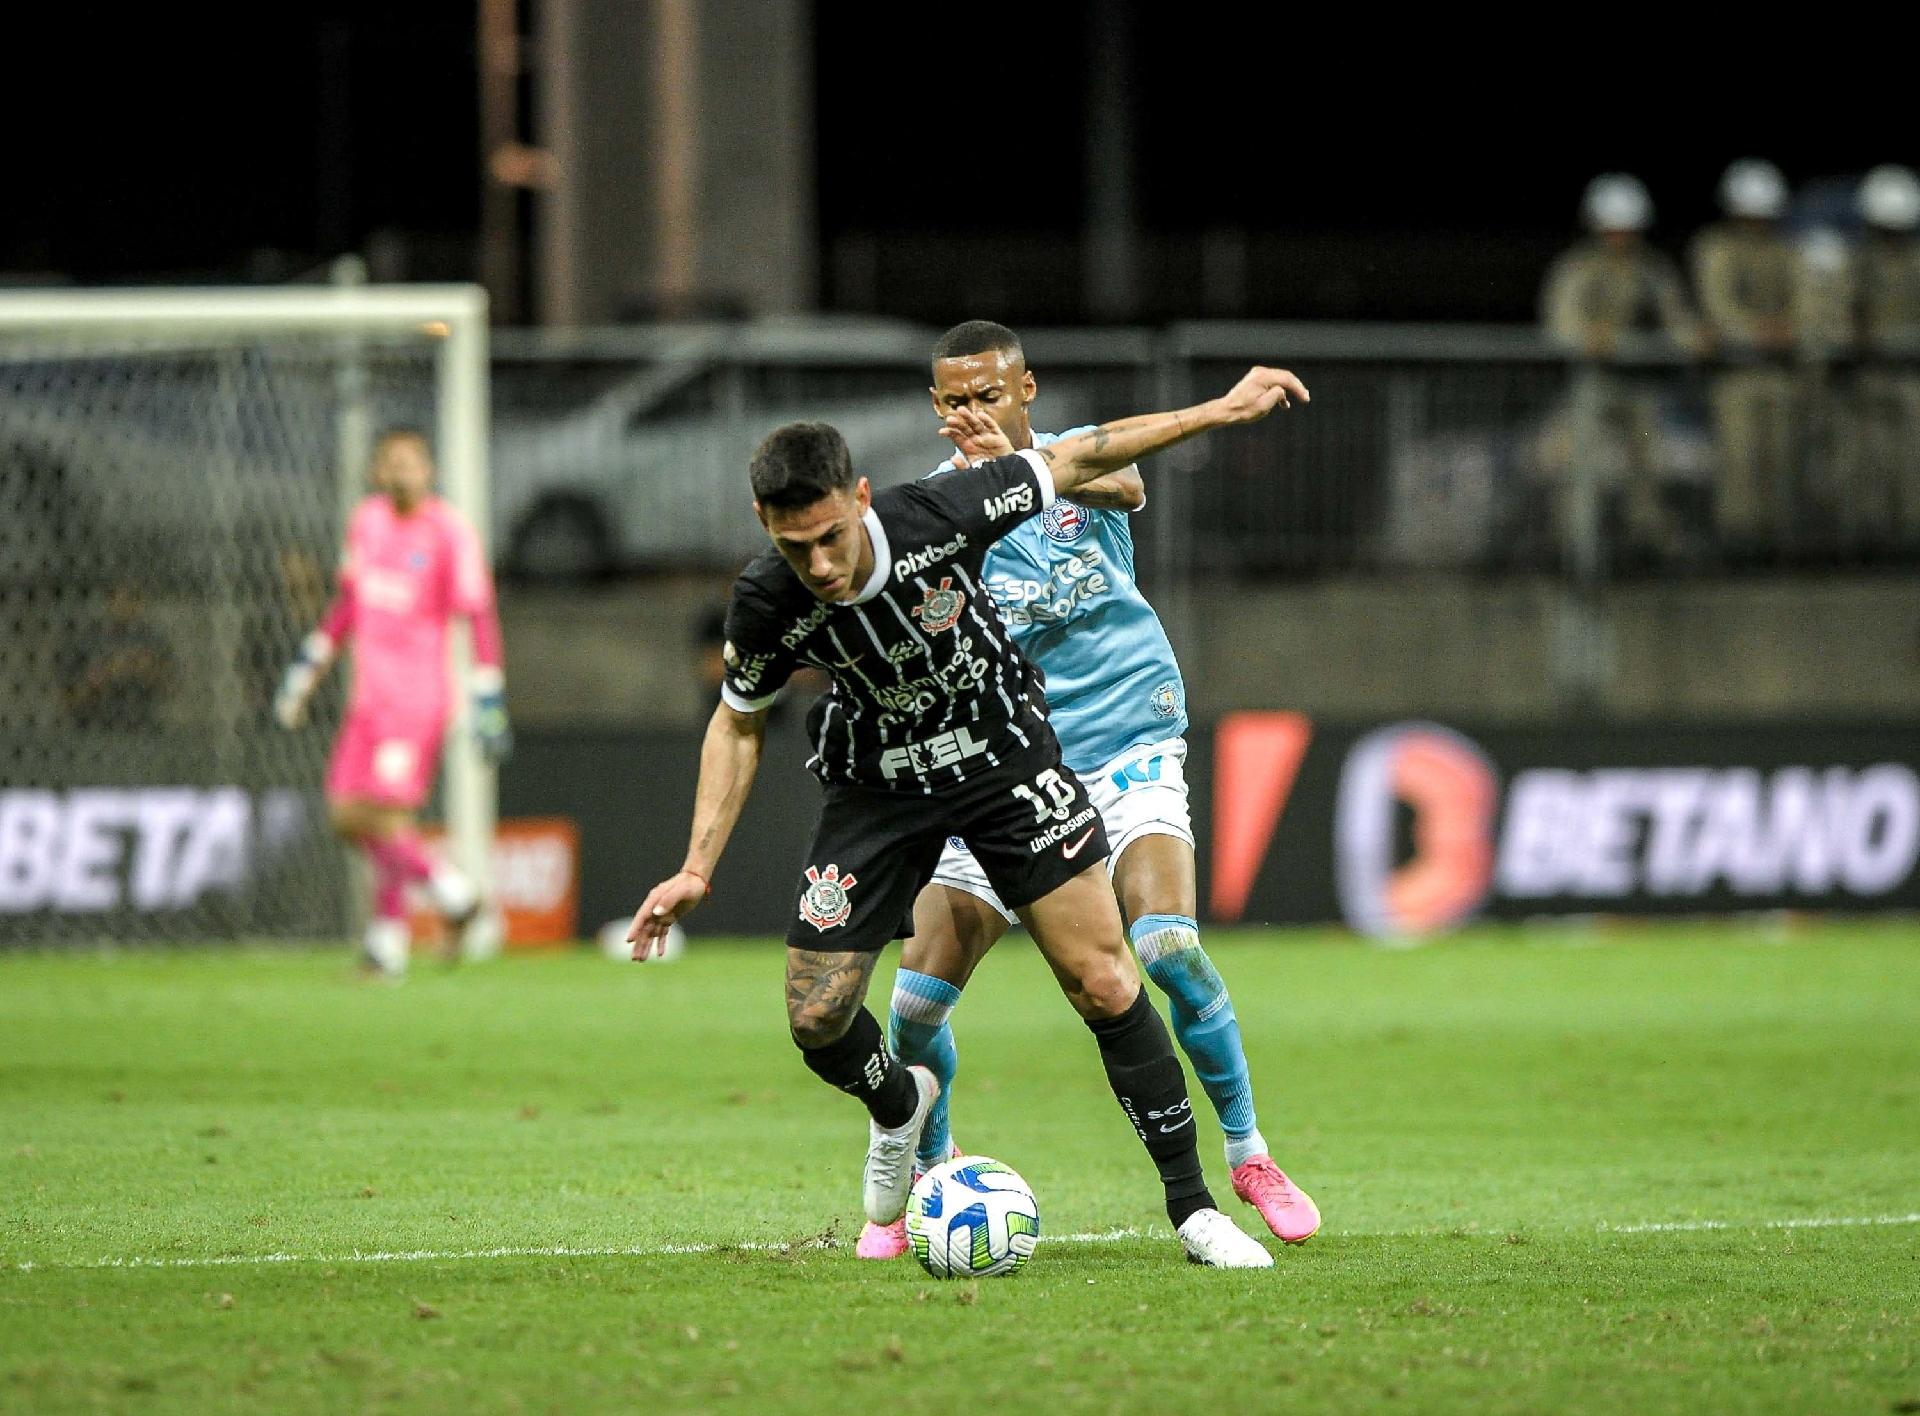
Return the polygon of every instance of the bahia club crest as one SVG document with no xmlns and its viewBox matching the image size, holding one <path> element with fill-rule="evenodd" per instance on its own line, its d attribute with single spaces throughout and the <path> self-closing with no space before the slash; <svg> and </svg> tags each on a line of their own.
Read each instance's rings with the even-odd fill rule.
<svg viewBox="0 0 1920 1416">
<path fill-rule="evenodd" d="M 1063 499 L 1057 499 L 1040 518 L 1042 532 L 1047 538 L 1057 543 L 1069 544 L 1078 540 L 1084 535 L 1091 523 L 1091 516 L 1083 507 Z"/>
<path fill-rule="evenodd" d="M 823 872 L 812 866 L 806 867 L 805 876 L 809 883 L 801 898 L 800 917 L 821 932 L 846 924 L 852 909 L 848 892 L 856 883 L 856 877 L 850 874 L 842 879 L 837 864 L 830 863 Z"/>
<path fill-rule="evenodd" d="M 921 628 L 927 632 L 936 633 L 950 629 L 959 619 L 965 604 L 965 593 L 953 588 L 952 577 L 942 577 L 938 587 L 925 590 L 923 603 L 912 610 L 912 615 L 920 620 Z"/>
</svg>

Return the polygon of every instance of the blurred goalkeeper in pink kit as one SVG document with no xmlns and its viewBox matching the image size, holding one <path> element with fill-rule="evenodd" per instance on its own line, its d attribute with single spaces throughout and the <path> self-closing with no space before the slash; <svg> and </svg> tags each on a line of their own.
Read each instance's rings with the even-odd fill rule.
<svg viewBox="0 0 1920 1416">
<path fill-rule="evenodd" d="M 365 854 L 374 874 L 374 905 L 364 942 L 365 962 L 390 977 L 404 974 L 409 954 L 408 885 L 423 884 L 451 926 L 461 930 L 478 915 L 481 902 L 474 884 L 457 867 L 436 857 L 419 838 L 415 817 L 431 788 L 454 703 L 447 630 L 457 615 L 472 622 L 476 729 L 486 758 L 498 764 L 512 746 L 504 705 L 502 642 L 491 578 L 473 528 L 453 507 L 433 494 L 434 463 L 425 437 L 413 429 L 384 432 L 376 445 L 372 473 L 376 492 L 359 503 L 349 520 L 336 597 L 283 679 L 275 704 L 276 717 L 289 729 L 301 726 L 312 694 L 342 646 L 354 639 L 353 674 L 347 711 L 329 761 L 325 787 L 334 831 Z"/>
</svg>

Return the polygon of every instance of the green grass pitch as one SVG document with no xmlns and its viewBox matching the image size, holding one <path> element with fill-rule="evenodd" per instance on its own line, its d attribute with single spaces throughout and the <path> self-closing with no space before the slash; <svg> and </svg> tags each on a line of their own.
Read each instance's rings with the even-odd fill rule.
<svg viewBox="0 0 1920 1416">
<path fill-rule="evenodd" d="M 956 1135 L 1021 1170 L 1040 1196 L 1044 1233 L 1032 1263 L 1006 1280 L 936 1284 L 914 1264 L 855 1261 L 864 1113 L 805 1073 L 784 1034 L 777 946 L 700 944 L 675 964 L 621 967 L 586 953 L 446 971 L 424 964 L 403 988 L 351 984 L 343 953 L 270 952 L 0 957 L 0 1411 L 623 1411 L 1226 1410 L 1873 1412 L 1920 1411 L 1920 929 L 1884 924 L 1787 930 L 1657 927 L 1614 934 L 1490 930 L 1416 952 L 1375 951 L 1332 936 L 1215 933 L 1209 941 L 1237 1000 L 1265 1133 L 1326 1214 L 1323 1233 L 1261 1274 L 1208 1273 L 1181 1262 L 1144 1157 L 1106 1087 L 1092 1043 L 1023 939 L 1011 938 L 982 970 L 960 1011 Z M 1230 1195 L 1213 1127 L 1203 1145 L 1223 1206 L 1257 1224 Z"/>
</svg>

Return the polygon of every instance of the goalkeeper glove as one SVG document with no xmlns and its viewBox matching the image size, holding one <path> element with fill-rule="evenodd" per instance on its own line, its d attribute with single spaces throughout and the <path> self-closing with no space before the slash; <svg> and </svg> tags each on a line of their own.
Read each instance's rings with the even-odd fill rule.
<svg viewBox="0 0 1920 1416">
<path fill-rule="evenodd" d="M 504 700 L 504 684 L 498 669 L 481 668 L 475 671 L 473 677 L 473 721 L 481 752 L 490 765 L 498 766 L 510 756 L 514 744 Z"/>
<path fill-rule="evenodd" d="M 308 703 L 321 675 L 331 662 L 334 647 L 330 638 L 316 630 L 303 641 L 301 655 L 285 670 L 274 700 L 274 715 L 283 727 L 290 730 L 299 728 L 305 720 Z"/>
</svg>

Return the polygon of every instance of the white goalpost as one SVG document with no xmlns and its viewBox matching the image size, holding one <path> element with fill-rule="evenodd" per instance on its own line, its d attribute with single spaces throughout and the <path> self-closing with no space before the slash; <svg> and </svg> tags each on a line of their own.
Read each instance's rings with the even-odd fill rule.
<svg viewBox="0 0 1920 1416">
<path fill-rule="evenodd" d="M 382 425 L 409 423 L 434 435 L 443 495 L 489 539 L 487 297 L 476 285 L 338 287 L 0 292 L 0 947 L 86 939 L 340 936 L 348 928 L 351 891 L 320 807 L 321 772 L 342 696 L 337 674 L 301 734 L 284 734 L 270 719 L 271 685 L 330 592 L 347 509 L 363 493 L 371 443 Z M 495 775 L 476 749 L 463 690 L 443 772 L 443 813 L 456 857 L 485 884 L 496 813 Z M 462 670 L 471 645 L 457 636 Z"/>
</svg>

